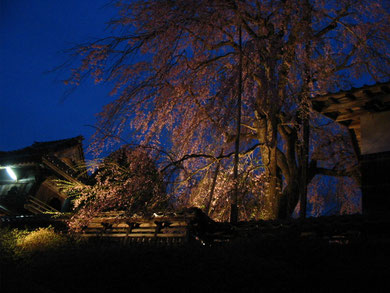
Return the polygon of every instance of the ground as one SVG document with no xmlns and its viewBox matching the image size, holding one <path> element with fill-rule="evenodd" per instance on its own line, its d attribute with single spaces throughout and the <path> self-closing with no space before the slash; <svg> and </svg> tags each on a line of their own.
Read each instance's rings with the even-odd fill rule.
<svg viewBox="0 0 390 293">
<path fill-rule="evenodd" d="M 352 292 L 390 292 L 390 245 L 386 239 L 367 240 L 346 244 L 332 244 L 316 239 L 312 240 L 274 238 L 266 240 L 236 241 L 231 244 L 210 247 L 194 244 L 181 247 L 127 247 L 98 243 L 79 244 L 9 257 L 1 256 L 1 292 L 138 292 L 172 291 L 177 292 L 333 292 L 337 291 Z"/>
</svg>

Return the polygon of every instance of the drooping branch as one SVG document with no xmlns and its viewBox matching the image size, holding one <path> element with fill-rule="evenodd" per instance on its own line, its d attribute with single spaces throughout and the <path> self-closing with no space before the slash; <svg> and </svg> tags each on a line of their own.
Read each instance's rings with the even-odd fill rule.
<svg viewBox="0 0 390 293">
<path fill-rule="evenodd" d="M 216 156 L 205 154 L 189 154 L 185 155 L 181 158 L 178 160 L 173 161 L 164 167 L 162 170 L 163 171 L 167 170 L 169 167 L 174 166 L 178 166 L 185 161 L 191 159 L 200 158 L 211 159 L 215 161 L 219 161 L 223 159 L 228 158 L 234 155 L 236 153 L 234 152 L 230 152 L 230 153 L 223 155 Z M 240 153 L 240 157 L 248 154 L 252 152 L 257 148 L 262 145 L 264 145 L 264 143 L 257 143 L 249 148 L 245 151 Z"/>
</svg>

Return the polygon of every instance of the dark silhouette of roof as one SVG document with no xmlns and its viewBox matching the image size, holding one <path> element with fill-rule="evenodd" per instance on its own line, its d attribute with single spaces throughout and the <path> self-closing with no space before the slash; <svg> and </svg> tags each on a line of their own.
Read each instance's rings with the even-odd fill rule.
<svg viewBox="0 0 390 293">
<path fill-rule="evenodd" d="M 43 142 L 35 142 L 30 146 L 17 150 L 4 152 L 0 150 L 0 165 L 15 165 L 29 163 L 40 163 L 43 157 L 51 156 L 52 154 L 72 147 L 77 145 L 81 145 L 84 138 L 81 135 L 76 137 L 67 139 L 53 141 Z"/>
</svg>

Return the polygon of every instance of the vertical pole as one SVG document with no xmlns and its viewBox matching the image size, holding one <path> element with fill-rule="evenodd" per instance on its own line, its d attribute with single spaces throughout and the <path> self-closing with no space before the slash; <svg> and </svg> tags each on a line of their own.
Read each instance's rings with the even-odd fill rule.
<svg viewBox="0 0 390 293">
<path fill-rule="evenodd" d="M 238 204 L 237 206 L 238 200 L 239 189 L 238 174 L 239 153 L 240 141 L 241 120 L 242 94 L 242 29 L 240 24 L 239 29 L 239 75 L 238 86 L 237 109 L 237 122 L 236 120 L 237 125 L 236 134 L 235 145 L 234 168 L 234 180 L 235 182 L 234 191 L 232 195 L 231 207 L 230 222 L 233 223 L 237 223 L 238 219 Z"/>
<path fill-rule="evenodd" d="M 306 218 L 307 198 L 307 186 L 308 169 L 309 147 L 309 138 L 310 134 L 309 130 L 309 123 L 307 109 L 303 109 L 307 113 L 303 113 L 304 116 L 303 121 L 303 127 L 302 131 L 303 133 L 302 138 L 303 140 L 301 148 L 301 173 L 300 194 L 300 218 Z"/>
<path fill-rule="evenodd" d="M 205 209 L 206 214 L 210 217 L 211 217 L 211 205 L 213 198 L 214 193 L 218 175 L 220 167 L 220 160 L 218 160 L 216 168 L 214 174 L 209 196 L 206 208 Z M 221 151 L 219 156 L 222 156 L 223 154 L 223 148 L 221 148 Z"/>
<path fill-rule="evenodd" d="M 309 94 L 310 90 L 309 85 L 311 81 L 311 76 L 310 69 L 308 64 L 306 64 L 304 80 L 303 101 L 304 102 L 301 109 L 302 121 L 302 134 L 301 157 L 301 179 L 299 191 L 300 191 L 300 218 L 303 219 L 306 217 L 307 199 L 308 171 L 309 151 L 310 128 L 309 123 L 309 112 L 310 108 L 309 105 L 310 101 L 309 98 Z M 305 0 L 304 5 L 305 21 L 307 22 L 306 27 L 305 36 L 306 34 L 307 42 L 305 48 L 307 58 L 309 59 L 311 55 L 311 45 L 310 40 L 312 35 L 311 26 L 311 9 L 310 0 Z"/>
</svg>

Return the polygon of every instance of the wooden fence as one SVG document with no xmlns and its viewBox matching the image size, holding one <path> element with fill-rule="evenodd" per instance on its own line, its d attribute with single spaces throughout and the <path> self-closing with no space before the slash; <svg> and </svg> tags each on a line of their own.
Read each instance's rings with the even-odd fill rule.
<svg viewBox="0 0 390 293">
<path fill-rule="evenodd" d="M 83 230 L 81 234 L 82 237 L 104 239 L 108 240 L 119 241 L 123 244 L 138 243 L 143 244 L 181 245 L 195 239 L 197 230 L 199 230 L 199 220 L 195 213 L 189 213 L 162 215 L 155 215 L 149 218 L 141 217 L 125 217 L 117 213 L 102 213 L 98 216 L 92 219 L 89 223 Z"/>
</svg>

